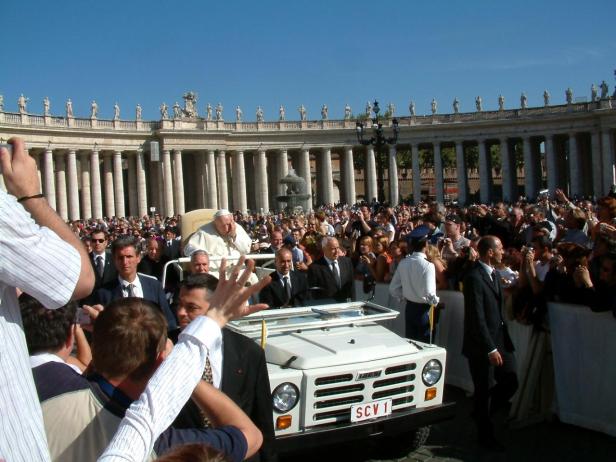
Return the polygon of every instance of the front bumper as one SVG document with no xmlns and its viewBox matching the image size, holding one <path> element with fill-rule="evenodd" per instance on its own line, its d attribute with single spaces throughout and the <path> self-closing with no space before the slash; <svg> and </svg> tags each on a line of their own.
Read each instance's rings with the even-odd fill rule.
<svg viewBox="0 0 616 462">
<path fill-rule="evenodd" d="M 456 402 L 450 402 L 431 407 L 415 409 L 394 414 L 387 417 L 355 423 L 350 423 L 342 425 L 328 425 L 292 435 L 287 435 L 276 438 L 276 450 L 280 453 L 284 453 L 337 443 L 341 443 L 373 436 L 385 435 L 394 436 L 418 428 L 430 425 L 453 418 L 456 412 Z"/>
</svg>

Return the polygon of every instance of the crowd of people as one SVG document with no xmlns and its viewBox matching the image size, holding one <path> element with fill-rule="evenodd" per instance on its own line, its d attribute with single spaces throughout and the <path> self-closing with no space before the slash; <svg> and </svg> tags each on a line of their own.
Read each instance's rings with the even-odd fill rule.
<svg viewBox="0 0 616 462">
<path fill-rule="evenodd" d="M 429 309 L 438 303 L 437 290 L 463 290 L 466 304 L 464 354 L 468 357 L 476 390 L 474 415 L 482 444 L 496 449 L 489 413 L 510 398 L 517 386 L 504 316 L 546 330 L 546 302 L 557 301 L 589 305 L 593 311 L 616 311 L 616 197 L 608 196 L 595 201 L 570 199 L 559 189 L 531 203 L 522 199 L 512 204 L 443 205 L 434 201 L 392 207 L 378 202 L 321 206 L 316 211 L 266 214 L 217 211 L 213 220 L 190 236 L 180 236 L 180 217 L 148 216 L 62 222 L 42 196 L 34 162 L 24 151 L 22 141 L 15 139 L 13 156 L 2 147 L 0 160 L 8 193 L 0 192 L 0 221 L 5 232 L 0 238 L 0 286 L 5 295 L 0 300 L 0 333 L 5 340 L 0 353 L 0 460 L 145 460 L 148 456 L 173 461 L 173 451 L 190 451 L 212 461 L 215 453 L 228 460 L 276 460 L 269 385 L 263 349 L 223 327 L 230 320 L 260 309 L 355 299 L 355 279 L 389 284 L 391 295 L 406 301 L 406 336 L 424 342 L 430 334 Z M 243 258 L 245 254 L 275 254 L 272 274 L 258 281 L 254 272 L 254 262 Z M 189 256 L 189 265 L 171 265 L 164 275 L 167 262 Z M 489 368 L 494 368 L 497 387 L 488 389 Z M 218 257 L 241 260 L 230 266 Z"/>
</svg>

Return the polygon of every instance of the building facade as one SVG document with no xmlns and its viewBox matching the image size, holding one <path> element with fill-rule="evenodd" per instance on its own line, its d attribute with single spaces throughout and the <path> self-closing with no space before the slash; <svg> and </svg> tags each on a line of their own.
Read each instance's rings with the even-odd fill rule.
<svg viewBox="0 0 616 462">
<path fill-rule="evenodd" d="M 292 168 L 305 180 L 314 205 L 376 197 L 378 180 L 374 148 L 357 143 L 355 120 L 316 120 L 280 121 L 226 122 L 221 116 L 200 118 L 185 111 L 175 111 L 171 119 L 165 113 L 160 121 L 143 121 L 138 107 L 136 120 L 119 120 L 119 109 L 114 120 L 97 119 L 95 110 L 90 118 L 73 117 L 72 110 L 62 117 L 50 115 L 47 106 L 44 115 L 29 114 L 22 105 L 17 113 L 0 111 L 0 139 L 21 136 L 39 168 L 43 192 L 62 218 L 69 220 L 146 214 L 155 211 L 167 216 L 199 208 L 224 208 L 243 211 L 273 211 L 279 208 L 276 196 L 284 194 L 278 183 Z M 386 147 L 386 199 L 396 205 L 401 195 L 400 181 L 411 182 L 413 200 L 421 199 L 423 170 L 420 164 L 419 149 L 428 149 L 434 158 L 430 174 L 434 181 L 433 194 L 439 202 L 447 198 L 447 192 L 442 157 L 442 149 L 455 149 L 457 200 L 463 204 L 469 202 L 469 178 L 465 160 L 467 150 L 474 147 L 479 153 L 479 198 L 484 204 L 499 199 L 514 201 L 520 193 L 532 198 L 542 189 L 562 188 L 571 195 L 604 196 L 615 182 L 616 104 L 609 97 L 590 102 L 517 109 L 399 117 L 400 132 L 397 145 Z M 493 187 L 495 170 L 490 167 L 490 154 L 496 144 L 501 163 L 500 175 L 502 186 L 497 193 Z M 395 155 L 401 148 L 411 152 L 411 168 L 399 173 Z M 514 165 L 513 145 L 523 146 L 523 170 Z M 356 171 L 354 159 L 362 155 L 362 171 Z M 392 120 L 384 119 L 386 131 Z"/>
</svg>

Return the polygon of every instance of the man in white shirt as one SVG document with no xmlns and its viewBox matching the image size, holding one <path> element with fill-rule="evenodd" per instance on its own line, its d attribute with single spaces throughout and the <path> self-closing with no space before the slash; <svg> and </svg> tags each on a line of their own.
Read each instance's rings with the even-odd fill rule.
<svg viewBox="0 0 616 462">
<path fill-rule="evenodd" d="M 25 461 L 29 462 L 50 460 L 43 424 L 41 411 L 32 377 L 17 298 L 16 286 L 36 297 L 47 309 L 55 309 L 65 304 L 71 299 L 83 298 L 91 292 L 94 284 L 94 276 L 85 248 L 76 236 L 50 206 L 40 191 L 40 184 L 35 161 L 28 154 L 21 139 L 15 138 L 8 141 L 12 148 L 12 155 L 6 147 L 0 147 L 0 166 L 7 192 L 0 190 L 0 257 L 0 363 L 0 458 L 12 462 Z"/>
<path fill-rule="evenodd" d="M 430 337 L 429 309 L 431 305 L 437 304 L 439 300 L 436 294 L 436 276 L 434 264 L 428 261 L 425 252 L 430 234 L 430 228 L 423 225 L 416 228 L 409 236 L 409 248 L 413 253 L 400 262 L 391 282 L 389 289 L 391 295 L 399 299 L 406 298 L 405 325 L 405 334 L 407 338 L 428 343 Z"/>
</svg>

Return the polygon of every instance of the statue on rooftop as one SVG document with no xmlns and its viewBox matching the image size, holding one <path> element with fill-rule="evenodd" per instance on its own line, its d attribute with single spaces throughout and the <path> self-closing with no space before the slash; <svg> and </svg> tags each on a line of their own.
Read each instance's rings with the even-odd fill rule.
<svg viewBox="0 0 616 462">
<path fill-rule="evenodd" d="M 141 121 L 142 119 L 142 108 L 140 104 L 137 104 L 135 111 L 136 113 L 136 119 L 137 121 Z"/>
<path fill-rule="evenodd" d="M 306 109 L 305 108 L 303 104 L 302 103 L 298 109 L 300 116 L 300 120 L 302 121 L 306 121 L 307 117 Z"/>
<path fill-rule="evenodd" d="M 476 108 L 477 112 L 482 112 L 482 100 L 481 96 L 477 96 L 475 102 L 476 104 Z"/>
<path fill-rule="evenodd" d="M 321 113 L 322 120 L 327 120 L 328 118 L 328 109 L 327 105 L 323 104 L 325 105 L 322 106 Z"/>
<path fill-rule="evenodd" d="M 120 109 L 118 104 L 117 101 L 114 105 L 114 120 L 119 120 L 120 118 Z"/>
<path fill-rule="evenodd" d="M 98 110 L 98 106 L 95 100 L 93 100 L 91 104 L 91 113 L 90 117 L 93 119 L 96 119 L 97 117 Z"/>
<path fill-rule="evenodd" d="M 573 102 L 573 91 L 569 86 L 566 91 L 566 100 L 567 104 L 572 104 Z"/>
<path fill-rule="evenodd" d="M 411 116 L 415 116 L 416 114 L 416 109 L 415 104 L 413 100 L 411 100 L 409 106 L 409 112 Z"/>
<path fill-rule="evenodd" d="M 602 100 L 607 99 L 609 95 L 608 94 L 609 91 L 607 83 L 603 80 L 600 86 L 601 92 L 601 98 Z"/>
<path fill-rule="evenodd" d="M 188 91 L 183 96 L 184 102 L 184 106 L 183 113 L 186 117 L 191 118 L 197 117 L 197 94 L 192 91 Z"/>
<path fill-rule="evenodd" d="M 44 115 L 46 116 L 50 115 L 50 101 L 49 97 L 46 96 L 43 101 Z M 1 108 L 0 108 L 1 111 L 3 109 Z"/>
<path fill-rule="evenodd" d="M 504 111 L 505 98 L 504 98 L 502 94 L 500 94 L 498 98 L 498 103 L 499 111 Z"/>
<path fill-rule="evenodd" d="M 550 94 L 547 89 L 546 89 L 543 94 L 544 102 L 544 106 L 549 106 L 550 102 Z"/>
<path fill-rule="evenodd" d="M 219 102 L 215 108 L 216 118 L 217 121 L 224 120 L 222 119 L 223 115 L 223 107 L 221 103 Z"/>
<path fill-rule="evenodd" d="M 243 111 L 241 109 L 239 105 L 238 105 L 235 110 L 236 116 L 236 122 L 241 122 L 242 120 Z"/>
<path fill-rule="evenodd" d="M 280 121 L 284 121 L 286 117 L 285 114 L 285 109 L 283 105 L 280 105 L 279 110 L 279 119 Z"/>
<path fill-rule="evenodd" d="M 23 114 L 27 113 L 27 103 L 29 102 L 29 98 L 26 98 L 22 93 L 18 99 L 18 104 L 19 114 Z"/>
<path fill-rule="evenodd" d="M 390 102 L 387 107 L 387 112 L 389 116 L 390 117 L 394 117 L 395 111 L 395 106 L 394 104 Z"/>
<path fill-rule="evenodd" d="M 162 119 L 167 119 L 169 118 L 168 111 L 168 107 L 165 102 L 163 102 L 160 107 L 161 120 Z"/>
<path fill-rule="evenodd" d="M 351 116 L 351 108 L 348 103 L 345 105 L 344 114 L 344 119 L 346 120 L 350 120 Z"/>
<path fill-rule="evenodd" d="M 459 108 L 460 104 L 459 101 L 457 97 L 455 97 L 453 103 L 453 109 L 455 114 L 458 114 L 459 112 Z"/>
<path fill-rule="evenodd" d="M 210 103 L 208 103 L 206 109 L 206 119 L 207 121 L 211 121 L 212 119 L 212 107 Z"/>
<path fill-rule="evenodd" d="M 366 104 L 365 111 L 365 115 L 368 117 L 370 117 L 371 114 L 373 109 L 372 104 L 369 100 Z"/>
<path fill-rule="evenodd" d="M 597 87 L 594 82 L 591 86 L 591 102 L 593 102 L 597 101 L 598 97 L 598 91 Z"/>
<path fill-rule="evenodd" d="M 438 104 L 435 98 L 434 97 L 431 103 L 431 110 L 433 115 L 437 113 L 438 108 Z"/>
<path fill-rule="evenodd" d="M 4 99 L 3 95 L 0 95 L 0 111 L 4 111 Z"/>
<path fill-rule="evenodd" d="M 181 108 L 177 100 L 173 106 L 173 118 L 176 119 L 180 119 L 182 114 L 181 109 Z"/>
<path fill-rule="evenodd" d="M 525 92 L 522 92 L 520 99 L 522 109 L 526 109 L 528 105 L 527 96 Z"/>
<path fill-rule="evenodd" d="M 68 98 L 68 99 L 65 106 L 66 112 L 66 117 L 68 118 L 72 118 L 73 116 L 73 111 L 72 102 L 70 98 Z"/>
<path fill-rule="evenodd" d="M 261 107 L 262 106 L 258 106 L 256 112 L 256 116 L 257 122 L 263 122 L 264 120 L 264 113 Z"/>
</svg>

